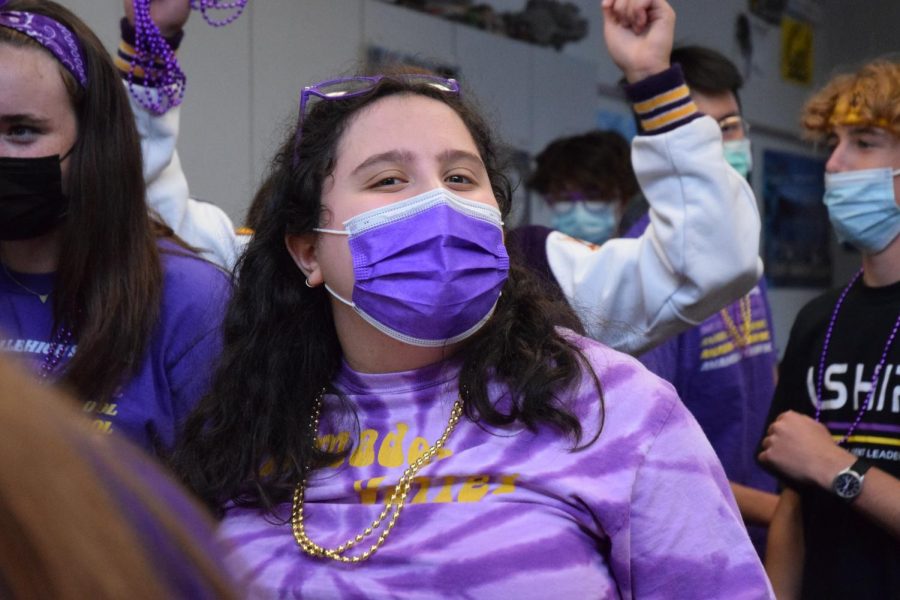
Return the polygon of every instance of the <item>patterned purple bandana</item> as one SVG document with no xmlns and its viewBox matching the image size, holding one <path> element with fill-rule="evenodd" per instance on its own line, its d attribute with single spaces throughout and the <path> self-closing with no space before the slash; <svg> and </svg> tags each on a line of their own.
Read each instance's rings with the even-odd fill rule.
<svg viewBox="0 0 900 600">
<path fill-rule="evenodd" d="M 0 11 L 0 26 L 15 30 L 34 39 L 54 55 L 57 60 L 70 71 L 83 88 L 87 86 L 87 80 L 86 67 L 83 52 L 75 35 L 66 27 L 52 18 L 39 14 L 20 11 Z M 0 7 L 7 2 L 0 0 Z"/>
</svg>

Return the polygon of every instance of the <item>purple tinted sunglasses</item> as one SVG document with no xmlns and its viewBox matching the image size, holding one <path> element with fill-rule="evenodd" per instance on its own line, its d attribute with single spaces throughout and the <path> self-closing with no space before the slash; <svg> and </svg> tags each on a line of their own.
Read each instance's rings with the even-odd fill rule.
<svg viewBox="0 0 900 600">
<path fill-rule="evenodd" d="M 427 86 L 442 92 L 459 95 L 460 91 L 458 82 L 454 79 L 450 79 L 424 74 L 398 74 L 396 75 L 385 75 L 363 76 L 326 80 L 303 88 L 300 95 L 299 112 L 297 128 L 295 139 L 293 163 L 297 166 L 299 159 L 299 148 L 303 123 L 311 97 L 315 97 L 326 100 L 342 100 L 362 95 L 372 90 L 383 79 L 390 79 L 409 84 Z"/>
</svg>

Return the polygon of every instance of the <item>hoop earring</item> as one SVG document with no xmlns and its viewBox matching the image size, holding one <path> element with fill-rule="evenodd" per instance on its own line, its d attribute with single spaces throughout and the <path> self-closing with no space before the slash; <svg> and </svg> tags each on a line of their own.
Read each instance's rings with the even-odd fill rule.
<svg viewBox="0 0 900 600">
<path fill-rule="evenodd" d="M 314 289 L 314 286 L 311 285 L 309 281 L 309 280 L 308 276 L 305 280 L 305 286 L 311 289 Z"/>
</svg>

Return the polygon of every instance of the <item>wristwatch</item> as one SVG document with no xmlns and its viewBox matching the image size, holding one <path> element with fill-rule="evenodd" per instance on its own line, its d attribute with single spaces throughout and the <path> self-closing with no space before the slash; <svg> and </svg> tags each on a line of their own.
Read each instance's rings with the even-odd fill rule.
<svg viewBox="0 0 900 600">
<path fill-rule="evenodd" d="M 865 474 L 871 466 L 869 463 L 862 459 L 857 459 L 855 463 L 837 474 L 832 483 L 832 491 L 839 497 L 847 502 L 851 502 L 861 494 Z"/>
</svg>

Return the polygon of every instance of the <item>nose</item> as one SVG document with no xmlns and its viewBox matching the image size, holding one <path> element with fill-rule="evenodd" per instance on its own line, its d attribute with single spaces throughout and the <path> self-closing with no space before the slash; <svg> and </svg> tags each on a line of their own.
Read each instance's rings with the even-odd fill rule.
<svg viewBox="0 0 900 600">
<path fill-rule="evenodd" d="M 846 170 L 844 155 L 845 151 L 843 142 L 839 142 L 833 149 L 825 166 L 826 173 L 838 173 Z"/>
</svg>

